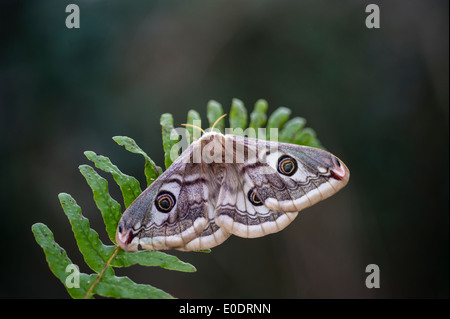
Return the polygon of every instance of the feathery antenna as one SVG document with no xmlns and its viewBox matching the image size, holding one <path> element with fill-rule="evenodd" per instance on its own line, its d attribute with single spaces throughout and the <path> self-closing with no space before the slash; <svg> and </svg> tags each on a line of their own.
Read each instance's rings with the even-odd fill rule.
<svg viewBox="0 0 450 319">
<path fill-rule="evenodd" d="M 224 114 L 216 120 L 211 128 L 211 132 L 213 130 L 215 126 L 220 120 L 226 116 L 228 115 L 226 114 Z"/>
</svg>

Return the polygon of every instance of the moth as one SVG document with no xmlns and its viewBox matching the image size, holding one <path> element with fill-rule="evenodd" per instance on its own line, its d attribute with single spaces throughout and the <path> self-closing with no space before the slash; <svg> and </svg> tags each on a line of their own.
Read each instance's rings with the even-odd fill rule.
<svg viewBox="0 0 450 319">
<path fill-rule="evenodd" d="M 195 141 L 127 208 L 119 222 L 115 239 L 122 249 L 132 251 L 143 249 L 150 250 L 162 250 L 175 249 L 185 251 L 208 249 L 223 243 L 231 234 L 247 238 L 256 238 L 280 231 L 293 221 L 300 211 L 336 193 L 346 185 L 349 179 L 349 171 L 345 164 L 335 156 L 326 151 L 309 147 L 220 133 L 212 131 L 202 135 L 199 139 Z"/>
</svg>

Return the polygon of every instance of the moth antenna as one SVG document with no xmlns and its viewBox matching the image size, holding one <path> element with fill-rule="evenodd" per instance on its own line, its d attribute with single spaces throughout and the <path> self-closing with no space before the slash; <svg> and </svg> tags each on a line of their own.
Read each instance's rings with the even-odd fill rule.
<svg viewBox="0 0 450 319">
<path fill-rule="evenodd" d="M 211 132 L 213 130 L 215 126 L 220 120 L 226 116 L 228 115 L 226 114 L 224 114 L 216 120 L 211 128 Z"/>
<path fill-rule="evenodd" d="M 180 124 L 183 126 L 187 126 L 195 128 L 201 130 L 203 133 L 204 134 L 206 133 L 202 128 L 191 124 Z"/>
</svg>

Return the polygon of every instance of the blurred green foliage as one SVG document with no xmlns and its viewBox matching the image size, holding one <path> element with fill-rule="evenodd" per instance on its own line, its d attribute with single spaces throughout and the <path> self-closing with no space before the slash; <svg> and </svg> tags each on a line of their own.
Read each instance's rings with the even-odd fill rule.
<svg viewBox="0 0 450 319">
<path fill-rule="evenodd" d="M 283 104 L 292 110 L 291 119 L 283 125 L 294 131 L 302 125 L 301 120 L 291 121 L 301 114 L 320 136 L 320 142 L 352 168 L 352 182 L 337 196 L 310 209 L 281 233 L 256 240 L 231 239 L 211 255 L 199 254 L 182 255 L 199 270 L 189 275 L 153 267 L 133 267 L 126 270 L 136 282 L 148 282 L 178 296 L 212 298 L 448 298 L 449 294 L 449 196 L 448 2 L 438 0 L 405 2 L 400 0 L 380 1 L 381 29 L 370 30 L 365 27 L 367 1 L 292 1 L 286 0 L 212 1 L 94 1 L 80 0 L 81 28 L 76 30 L 65 28 L 66 6 L 74 2 L 53 0 L 27 1 L 0 1 L 0 221 L 0 239 L 11 247 L 10 256 L 0 264 L 0 298 L 50 298 L 63 296 L 65 291 L 50 272 L 29 229 L 31 224 L 41 221 L 50 226 L 59 244 L 71 252 L 78 248 L 54 195 L 66 190 L 73 195 L 104 242 L 108 239 L 85 182 L 75 168 L 87 163 L 83 151 L 89 148 L 106 155 L 130 176 L 140 176 L 143 166 L 128 153 L 110 146 L 110 136 L 131 136 L 144 149 L 149 150 L 156 166 L 165 167 L 164 153 L 161 149 L 160 114 L 172 113 L 178 127 L 189 110 L 198 110 L 189 117 L 207 119 L 204 105 L 212 98 L 228 104 L 237 95 L 246 107 L 263 95 L 271 104 L 258 103 L 268 111 L 255 113 L 249 109 L 248 125 L 267 126 L 267 115 Z M 382 288 L 368 290 L 363 283 L 365 266 L 371 263 L 380 265 Z M 122 195 L 112 176 L 107 175 L 111 196 L 119 199 Z M 73 263 L 83 265 L 83 256 L 70 253 Z M 141 175 L 143 188 L 155 177 Z M 315 136 L 304 127 L 305 141 Z"/>
</svg>

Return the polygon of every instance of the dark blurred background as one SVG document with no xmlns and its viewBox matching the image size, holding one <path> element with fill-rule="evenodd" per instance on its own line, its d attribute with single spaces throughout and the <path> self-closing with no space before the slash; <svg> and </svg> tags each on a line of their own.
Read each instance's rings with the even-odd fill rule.
<svg viewBox="0 0 450 319">
<path fill-rule="evenodd" d="M 0 298 L 68 298 L 65 288 L 48 269 L 43 252 L 32 236 L 31 225 L 36 222 L 48 224 L 56 239 L 82 271 L 89 272 L 76 246 L 70 225 L 59 204 L 57 193 L 66 192 L 73 195 L 105 243 L 107 237 L 89 187 L 78 170 L 79 165 L 89 163 L 82 152 L 90 150 L 109 157 L 125 173 L 138 177 L 144 189 L 143 158 L 128 152 L 111 140 L 112 135 L 131 136 L 159 165 L 164 166 L 159 117 L 164 112 L 173 113 L 176 127 L 186 122 L 187 110 L 197 109 L 206 121 L 206 104 L 211 99 L 219 100 L 227 113 L 233 97 L 241 99 L 250 111 L 258 98 L 268 100 L 270 112 L 280 106 L 291 107 L 294 116 L 305 117 L 325 147 L 343 160 L 352 172 L 349 185 L 335 196 L 308 209 L 282 232 L 259 239 L 244 239 L 232 237 L 209 254 L 174 252 L 178 257 L 197 266 L 197 273 L 179 273 L 156 268 L 136 266 L 116 271 L 140 283 L 149 283 L 181 298 L 449 298 L 449 108 L 448 1 L 442 1 L 211 1 L 60 1 L 3 1 L 0 6 L 0 236 L 2 247 L 0 270 Z M 381 288 L 369 290 L 365 285 L 365 266 L 376 263 L 381 269 Z M 368 29 L 365 25 L 367 3 L 379 4 L 381 12 L 381 29 Z M 81 13 L 81 29 L 67 29 L 65 8 L 70 3 L 78 3 Z M 110 181 L 111 195 L 120 200 L 118 188 L 107 174 L 100 173 Z"/>
</svg>

